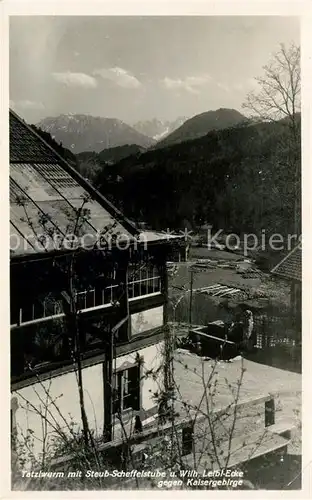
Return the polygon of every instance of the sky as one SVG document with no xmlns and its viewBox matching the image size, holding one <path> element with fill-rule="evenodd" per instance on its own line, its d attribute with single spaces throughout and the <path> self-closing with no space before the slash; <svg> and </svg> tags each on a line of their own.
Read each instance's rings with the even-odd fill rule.
<svg viewBox="0 0 312 500">
<path fill-rule="evenodd" d="M 242 104 L 248 92 L 256 87 L 254 77 L 261 76 L 263 67 L 281 44 L 300 43 L 300 30 L 299 19 L 294 17 L 193 16 L 177 17 L 147 17 L 11 16 L 10 24 L 10 106 L 28 122 L 35 123 L 43 118 L 66 113 L 83 114 L 121 119 L 130 125 L 140 120 L 158 119 L 173 120 L 181 116 L 190 117 L 202 112 L 223 107 L 242 110 Z"/>
</svg>

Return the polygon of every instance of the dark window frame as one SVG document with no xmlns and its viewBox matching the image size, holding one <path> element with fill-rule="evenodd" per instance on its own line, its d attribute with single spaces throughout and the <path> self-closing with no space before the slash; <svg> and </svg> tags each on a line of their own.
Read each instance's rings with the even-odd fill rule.
<svg viewBox="0 0 312 500">
<path fill-rule="evenodd" d="M 131 411 L 139 411 L 141 403 L 141 389 L 140 364 L 134 364 L 123 369 L 116 370 L 114 374 L 113 397 L 113 414 L 122 414 Z"/>
</svg>

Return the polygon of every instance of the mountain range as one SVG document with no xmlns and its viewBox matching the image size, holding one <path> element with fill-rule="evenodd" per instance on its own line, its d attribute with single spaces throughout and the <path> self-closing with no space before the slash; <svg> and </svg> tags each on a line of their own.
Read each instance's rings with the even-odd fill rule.
<svg viewBox="0 0 312 500">
<path fill-rule="evenodd" d="M 220 130 L 246 123 L 246 118 L 236 110 L 222 108 L 217 110 L 205 112 L 188 119 L 180 117 L 173 121 L 163 121 L 155 118 L 150 120 L 138 122 L 131 126 L 115 118 L 106 118 L 80 114 L 63 114 L 56 117 L 48 117 L 39 122 L 36 127 L 49 134 L 64 147 L 76 154 L 83 152 L 94 152 L 98 153 L 109 148 L 112 154 L 109 153 L 109 162 L 117 156 L 115 162 L 119 160 L 121 151 L 113 151 L 114 148 L 126 146 L 133 149 L 135 145 L 141 152 L 152 147 L 160 148 L 174 144 L 202 137 L 212 130 Z M 124 151 L 120 156 L 124 156 Z"/>
<path fill-rule="evenodd" d="M 134 220 L 143 220 L 156 229 L 166 227 L 177 228 L 194 226 L 208 220 L 214 227 L 227 229 L 232 232 L 246 231 L 256 234 L 264 227 L 270 232 L 288 234 L 294 230 L 292 226 L 300 165 L 300 114 L 296 115 L 297 131 L 295 139 L 291 123 L 285 119 L 275 123 L 254 123 L 235 110 L 221 109 L 200 114 L 190 119 L 157 144 L 147 148 L 132 143 L 118 147 L 104 148 L 99 152 L 87 150 L 77 155 L 55 142 L 51 135 L 53 128 L 46 132 L 37 129 L 38 133 L 101 191 L 125 213 Z"/>
<path fill-rule="evenodd" d="M 134 129 L 143 134 L 154 139 L 155 141 L 159 141 L 170 134 L 175 130 L 181 126 L 188 119 L 185 117 L 178 117 L 177 119 L 172 121 L 166 120 L 165 121 L 154 118 L 154 119 L 136 122 L 136 123 L 132 125 Z"/>
<path fill-rule="evenodd" d="M 113 118 L 94 117 L 89 115 L 77 114 L 63 114 L 56 117 L 48 117 L 40 121 L 36 126 L 45 132 L 50 133 L 53 139 L 60 143 L 75 154 L 86 151 L 90 151 L 99 152 L 105 149 L 121 146 L 128 144 L 135 144 L 143 148 L 147 148 L 156 143 L 153 139 L 139 132 L 120 120 Z"/>
<path fill-rule="evenodd" d="M 79 170 L 82 175 L 92 181 L 98 176 L 101 170 L 109 165 L 113 165 L 127 158 L 137 158 L 149 151 L 152 155 L 157 150 L 191 141 L 205 136 L 214 130 L 222 130 L 248 124 L 246 118 L 236 110 L 223 108 L 215 111 L 210 111 L 197 115 L 185 121 L 182 117 L 172 122 L 155 119 L 135 124 L 138 129 L 152 135 L 158 132 L 160 137 L 159 142 L 155 141 L 156 134 L 153 139 L 118 120 L 101 118 L 83 115 L 63 115 L 53 118 L 46 118 L 34 127 L 48 143 L 52 142 L 62 155 Z M 174 129 L 170 134 L 164 137 L 169 128 Z M 194 147 L 190 142 L 188 147 Z M 133 137 L 136 142 L 132 142 Z"/>
</svg>

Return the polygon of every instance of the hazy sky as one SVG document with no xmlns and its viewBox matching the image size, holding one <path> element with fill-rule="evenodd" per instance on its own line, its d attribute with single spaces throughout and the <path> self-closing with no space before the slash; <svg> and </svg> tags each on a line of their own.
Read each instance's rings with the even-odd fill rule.
<svg viewBox="0 0 312 500">
<path fill-rule="evenodd" d="M 12 107 L 29 122 L 35 122 L 44 117 L 67 113 L 80 113 L 119 118 L 130 124 L 138 120 L 154 118 L 173 119 L 179 116 L 190 117 L 201 112 L 222 107 L 240 109 L 247 92 L 254 87 L 253 77 L 261 75 L 263 65 L 269 61 L 270 54 L 278 48 L 279 43 L 300 42 L 299 18 L 281 17 L 80 17 L 23 16 L 10 18 L 10 98 Z"/>
</svg>

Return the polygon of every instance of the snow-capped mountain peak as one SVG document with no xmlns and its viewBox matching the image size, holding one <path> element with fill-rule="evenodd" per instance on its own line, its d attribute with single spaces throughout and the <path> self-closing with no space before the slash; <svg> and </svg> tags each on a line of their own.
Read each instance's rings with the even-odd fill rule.
<svg viewBox="0 0 312 500">
<path fill-rule="evenodd" d="M 156 141 L 158 141 L 162 139 L 171 133 L 179 127 L 186 121 L 187 117 L 180 117 L 173 121 L 165 120 L 165 121 L 154 118 L 150 120 L 141 121 L 137 122 L 132 127 L 139 132 L 152 138 Z"/>
<path fill-rule="evenodd" d="M 168 125 L 163 131 L 153 136 L 153 139 L 157 141 L 163 138 L 169 134 L 170 133 L 170 129 Z"/>
</svg>

